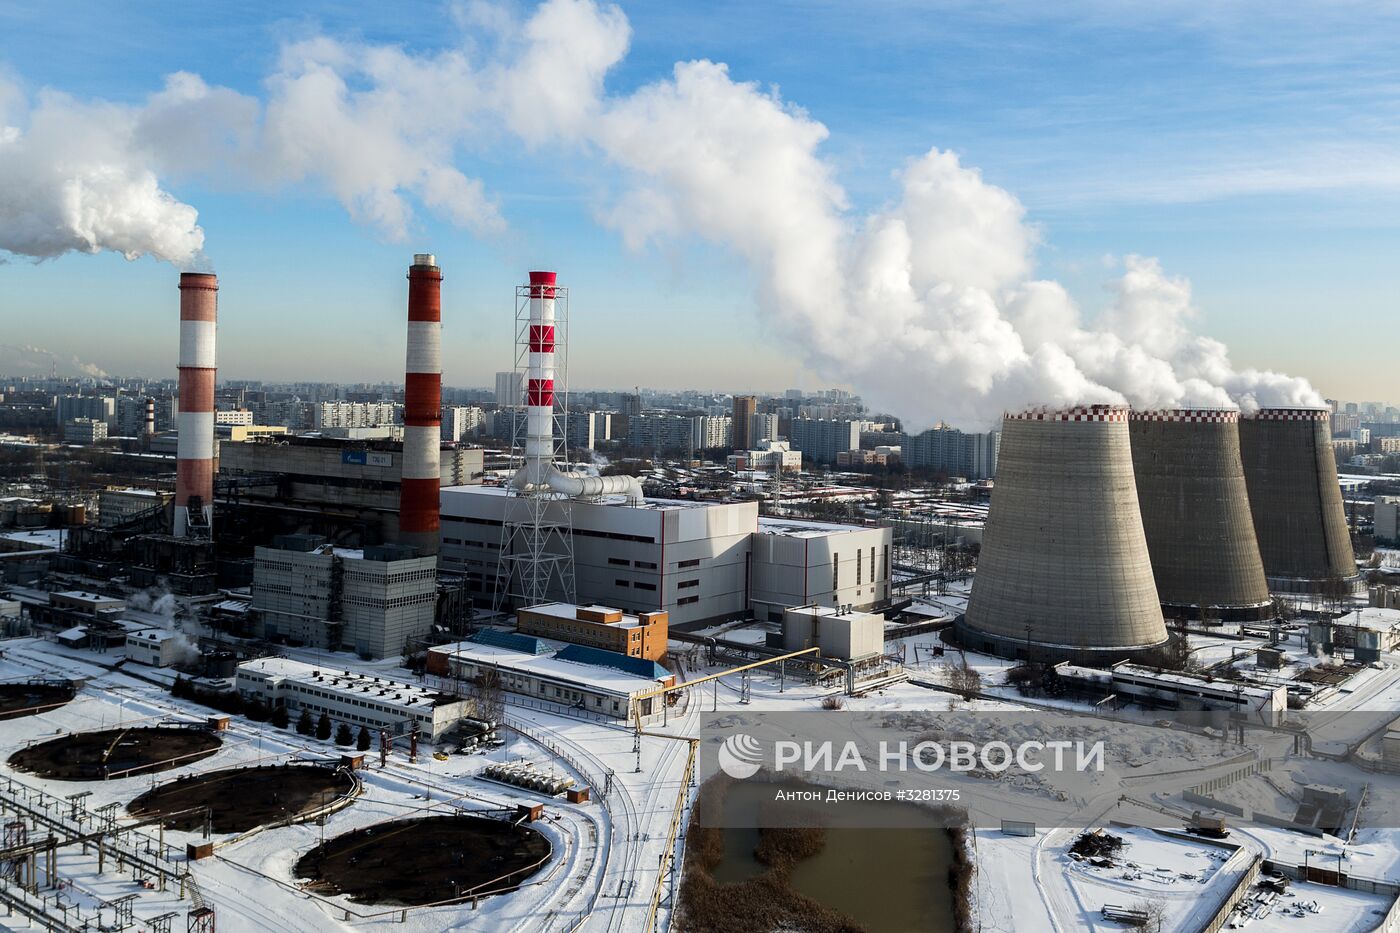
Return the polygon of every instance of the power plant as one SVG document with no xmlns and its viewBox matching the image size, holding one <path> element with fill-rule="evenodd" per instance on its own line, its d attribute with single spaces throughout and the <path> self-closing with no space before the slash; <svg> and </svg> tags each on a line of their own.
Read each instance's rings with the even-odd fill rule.
<svg viewBox="0 0 1400 933">
<path fill-rule="evenodd" d="M 218 281 L 214 274 L 181 273 L 179 286 L 180 294 L 179 415 L 178 422 L 177 477 L 173 533 L 177 537 L 211 537 L 213 526 L 215 455 L 214 440 L 217 304 Z"/>
<path fill-rule="evenodd" d="M 997 479 L 972 592 L 959 630 L 966 648 L 1012 657 L 1114 661 L 1164 645 L 1167 635 L 1142 520 L 1130 446 L 1129 415 L 1126 406 L 1096 405 L 1055 411 L 1033 411 L 1009 414 L 1004 419 Z"/>
<path fill-rule="evenodd" d="M 1330 413 L 1327 409 L 1298 408 L 1266 408 L 1240 422 L 1240 442 L 1244 473 L 1263 565 L 1270 587 L 1276 591 L 1300 593 L 1319 592 L 1332 586 L 1353 584 L 1358 575 L 1339 486 L 1329 429 Z"/>
<path fill-rule="evenodd" d="M 416 254 L 409 270 L 408 322 L 404 408 L 403 468 L 400 484 L 399 543 L 415 546 L 421 555 L 434 555 L 438 552 L 441 425 L 441 283 L 443 276 L 432 254 Z"/>
<path fill-rule="evenodd" d="M 1133 468 L 1153 573 L 1164 613 L 1169 617 L 1224 622 L 1252 621 L 1268 617 L 1273 609 L 1256 536 L 1240 453 L 1239 411 L 1214 409 L 1132 411 L 1129 423 Z"/>
</svg>

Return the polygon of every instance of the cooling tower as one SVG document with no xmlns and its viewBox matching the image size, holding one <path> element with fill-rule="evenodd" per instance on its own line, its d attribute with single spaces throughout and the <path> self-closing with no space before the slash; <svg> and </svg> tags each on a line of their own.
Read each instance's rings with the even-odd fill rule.
<svg viewBox="0 0 1400 933">
<path fill-rule="evenodd" d="M 1355 581 L 1357 572 L 1330 440 L 1330 414 L 1327 409 L 1264 409 L 1240 422 L 1241 453 L 1257 539 L 1270 587 L 1279 592 L 1317 592 L 1326 588 L 1330 581 Z"/>
<path fill-rule="evenodd" d="M 1044 660 L 1117 661 L 1165 643 L 1167 634 L 1150 563 L 1133 472 L 1126 406 L 1092 406 L 1059 411 L 1008 414 L 1004 421 L 997 475 L 970 600 L 959 629 L 965 646 L 973 650 Z"/>
<path fill-rule="evenodd" d="M 439 547 L 439 506 L 441 427 L 441 289 L 442 273 L 432 254 L 416 254 L 408 273 L 409 282 L 403 456 L 400 491 L 399 542 L 417 547 L 420 555 L 437 555 Z"/>
<path fill-rule="evenodd" d="M 1272 607 L 1250 509 L 1240 451 L 1238 411 L 1229 410 L 1179 409 L 1131 413 L 1129 424 L 1133 464 L 1144 529 L 1158 593 L 1165 615 L 1170 617 L 1238 622 L 1270 617 Z"/>
<path fill-rule="evenodd" d="M 177 477 L 173 532 L 176 537 L 212 535 L 216 451 L 214 437 L 214 399 L 216 370 L 217 278 L 214 274 L 180 273 L 180 300 L 179 411 L 177 427 Z"/>
</svg>

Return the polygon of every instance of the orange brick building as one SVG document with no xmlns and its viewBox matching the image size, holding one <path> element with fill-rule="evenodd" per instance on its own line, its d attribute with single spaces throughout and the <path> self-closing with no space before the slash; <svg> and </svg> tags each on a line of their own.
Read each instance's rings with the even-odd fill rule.
<svg viewBox="0 0 1400 933">
<path fill-rule="evenodd" d="M 517 611 L 517 629 L 523 634 L 594 647 L 659 662 L 666 654 L 669 624 L 668 612 L 663 611 L 645 612 L 635 615 L 605 606 L 577 606 L 561 603 L 548 603 Z"/>
</svg>

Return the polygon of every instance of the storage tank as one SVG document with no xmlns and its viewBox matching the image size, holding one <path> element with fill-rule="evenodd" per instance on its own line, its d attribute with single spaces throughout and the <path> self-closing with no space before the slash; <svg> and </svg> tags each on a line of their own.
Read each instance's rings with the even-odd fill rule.
<svg viewBox="0 0 1400 933">
<path fill-rule="evenodd" d="M 1242 418 L 1239 427 L 1242 459 L 1255 530 L 1269 587 L 1278 592 L 1317 593 L 1336 585 L 1349 590 L 1359 579 L 1339 485 L 1335 460 L 1330 442 L 1330 410 L 1310 408 L 1270 408 Z"/>
<path fill-rule="evenodd" d="M 958 629 L 967 648 L 1007 656 L 1098 663 L 1140 655 L 1167 642 L 1167 633 L 1152 572 L 1134 478 L 1126 406 L 1099 406 L 1008 414 L 1004 419 L 998 470 L 970 601 Z"/>
<path fill-rule="evenodd" d="M 1272 615 L 1272 604 L 1256 537 L 1240 453 L 1238 411 L 1213 409 L 1175 409 L 1132 412 L 1129 425 L 1136 486 L 1155 581 L 1165 616 L 1172 618 L 1232 622 L 1255 621 Z"/>
</svg>

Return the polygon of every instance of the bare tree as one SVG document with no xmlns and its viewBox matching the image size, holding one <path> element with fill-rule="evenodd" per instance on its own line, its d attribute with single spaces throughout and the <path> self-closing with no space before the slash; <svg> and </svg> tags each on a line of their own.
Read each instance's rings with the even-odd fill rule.
<svg viewBox="0 0 1400 933">
<path fill-rule="evenodd" d="M 505 707 L 504 689 L 499 672 L 496 668 L 492 667 L 481 670 L 472 683 L 471 695 L 477 718 L 487 720 L 499 725 L 502 721 Z"/>
<path fill-rule="evenodd" d="M 1146 921 L 1142 928 L 1150 933 L 1160 933 L 1164 929 L 1167 917 L 1167 901 L 1160 897 L 1151 897 L 1139 901 L 1134 905 L 1134 909 L 1140 911 L 1146 916 Z"/>
<path fill-rule="evenodd" d="M 965 657 L 959 663 L 947 665 L 947 680 L 949 687 L 955 691 L 965 700 L 971 700 L 977 697 L 981 691 L 981 676 L 975 669 L 969 667 Z"/>
</svg>

